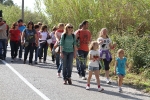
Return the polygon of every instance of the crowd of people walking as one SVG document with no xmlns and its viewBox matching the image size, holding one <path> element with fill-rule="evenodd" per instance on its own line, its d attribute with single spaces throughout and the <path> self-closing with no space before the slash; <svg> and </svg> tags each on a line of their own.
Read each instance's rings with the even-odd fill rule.
<svg viewBox="0 0 150 100">
<path fill-rule="evenodd" d="M 98 91 L 102 91 L 104 90 L 100 85 L 100 80 L 99 76 L 101 67 L 104 67 L 106 80 L 106 83 L 109 84 L 111 83 L 109 76 L 109 69 L 110 69 L 109 65 L 112 59 L 111 55 L 110 50 L 115 48 L 117 44 L 113 44 L 111 40 L 108 35 L 108 32 L 106 28 L 102 28 L 99 33 L 99 36 L 97 40 L 92 41 L 92 35 L 90 31 L 88 29 L 89 23 L 88 21 L 84 21 L 79 25 L 79 29 L 74 32 L 74 27 L 73 25 L 69 23 L 65 24 L 64 23 L 60 23 L 56 26 L 53 27 L 51 33 L 48 29 L 48 25 L 43 25 L 43 23 L 39 22 L 35 24 L 31 21 L 28 22 L 26 26 L 23 24 L 23 20 L 19 19 L 18 21 L 13 23 L 10 29 L 8 30 L 6 23 L 4 23 L 2 18 L 0 18 L 0 59 L 5 60 L 6 60 L 7 45 L 8 41 L 9 41 L 11 49 L 11 62 L 15 62 L 17 59 L 17 55 L 20 61 L 21 59 L 25 65 L 27 63 L 28 55 L 29 53 L 29 64 L 31 65 L 41 63 L 46 63 L 47 57 L 48 48 L 50 48 L 52 55 L 51 55 L 53 64 L 54 63 L 56 63 L 57 69 L 57 77 L 61 77 L 61 71 L 62 69 L 63 84 L 72 84 L 71 76 L 72 74 L 73 63 L 73 59 L 77 60 L 76 61 L 76 64 L 77 70 L 79 77 L 83 79 L 83 80 L 87 80 L 87 84 L 86 89 L 89 90 L 90 88 L 90 82 L 93 71 L 94 73 L 96 78 L 98 89 Z M 117 56 L 115 65 L 115 69 L 114 74 L 115 72 L 118 76 L 118 80 L 119 92 L 123 91 L 121 89 L 123 78 L 125 75 L 125 68 L 127 59 L 124 56 L 124 51 L 123 49 L 119 49 L 117 53 Z M 88 76 L 86 77 L 87 60 L 89 61 L 88 64 Z M 22 59 L 22 55 L 24 49 L 24 58 Z M 50 38 L 51 42 L 49 43 L 48 41 Z M 35 57 L 34 62 L 33 61 L 33 57 Z M 104 65 L 102 63 L 103 61 Z M 7 34 L 8 31 L 8 36 Z"/>
</svg>

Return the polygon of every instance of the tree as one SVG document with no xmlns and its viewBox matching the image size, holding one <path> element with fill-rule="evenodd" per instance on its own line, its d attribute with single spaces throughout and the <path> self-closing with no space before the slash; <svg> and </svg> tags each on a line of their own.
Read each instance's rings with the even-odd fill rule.
<svg viewBox="0 0 150 100">
<path fill-rule="evenodd" d="M 3 4 L 3 2 L 6 0 L 0 0 L 0 3 Z"/>
<path fill-rule="evenodd" d="M 1 0 L 4 1 L 3 4 L 9 6 L 15 5 L 13 4 L 15 3 L 11 0 Z"/>
</svg>

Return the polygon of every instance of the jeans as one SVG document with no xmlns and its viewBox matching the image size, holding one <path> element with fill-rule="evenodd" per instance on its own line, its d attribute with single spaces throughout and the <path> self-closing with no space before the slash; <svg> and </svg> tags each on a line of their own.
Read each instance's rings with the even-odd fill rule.
<svg viewBox="0 0 150 100">
<path fill-rule="evenodd" d="M 73 54 L 75 53 L 71 52 L 64 52 L 63 50 L 63 56 L 64 56 L 62 60 L 63 62 L 63 71 L 62 76 L 63 74 L 63 79 L 66 80 L 69 78 L 71 78 L 72 71 L 73 63 Z"/>
<path fill-rule="evenodd" d="M 7 44 L 6 43 L 6 39 L 0 39 L 0 57 L 5 59 L 6 57 L 6 50 Z M 2 52 L 2 50 L 3 50 L 3 51 Z"/>
<path fill-rule="evenodd" d="M 60 62 L 60 54 L 58 53 L 56 53 L 56 62 L 57 70 L 59 68 Z"/>
<path fill-rule="evenodd" d="M 24 60 L 25 62 L 26 60 L 29 52 L 30 52 L 29 61 L 29 63 L 32 63 L 33 55 L 34 50 L 35 46 L 35 43 L 28 43 L 30 44 L 26 47 L 25 47 Z"/>
<path fill-rule="evenodd" d="M 88 51 L 78 50 L 77 53 L 77 55 L 81 55 L 79 56 L 85 59 L 85 61 L 83 62 L 79 61 L 79 59 L 75 60 L 78 62 L 76 63 L 78 67 L 77 66 L 78 73 L 80 76 L 85 77 L 85 73 L 86 65 L 86 61 L 88 53 Z"/>
<path fill-rule="evenodd" d="M 39 47 L 36 47 L 35 45 L 35 62 L 37 62 L 38 55 L 39 51 Z"/>
<path fill-rule="evenodd" d="M 23 47 L 21 43 L 21 41 L 19 41 L 19 58 L 22 58 L 22 55 Z"/>
<path fill-rule="evenodd" d="M 46 61 L 47 56 L 47 52 L 48 46 L 46 42 L 44 43 L 40 43 L 39 54 L 39 59 L 41 59 L 43 54 L 43 48 L 44 50 L 44 56 L 43 60 Z"/>
<path fill-rule="evenodd" d="M 58 69 L 58 73 L 61 73 L 62 68 L 63 64 L 63 60 L 61 58 L 60 61 Z"/>
<path fill-rule="evenodd" d="M 11 58 L 13 59 L 17 57 L 18 49 L 19 45 L 19 41 L 10 41 L 11 53 Z"/>
</svg>

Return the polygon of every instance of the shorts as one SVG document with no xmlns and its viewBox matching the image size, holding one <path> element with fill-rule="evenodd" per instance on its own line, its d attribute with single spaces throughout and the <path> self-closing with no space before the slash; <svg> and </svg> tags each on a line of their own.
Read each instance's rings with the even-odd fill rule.
<svg viewBox="0 0 150 100">
<path fill-rule="evenodd" d="M 96 67 L 88 66 L 88 70 L 90 71 L 94 71 L 99 70 L 99 67 Z"/>
</svg>

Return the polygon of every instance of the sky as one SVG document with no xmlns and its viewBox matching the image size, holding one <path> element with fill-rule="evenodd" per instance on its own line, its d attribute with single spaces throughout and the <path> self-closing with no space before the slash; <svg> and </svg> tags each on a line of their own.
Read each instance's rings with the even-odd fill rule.
<svg viewBox="0 0 150 100">
<path fill-rule="evenodd" d="M 34 6 L 35 0 L 24 0 L 24 7 L 28 7 L 30 9 L 34 9 Z M 13 0 L 14 4 L 16 4 L 21 7 L 22 5 L 22 0 Z"/>
</svg>

